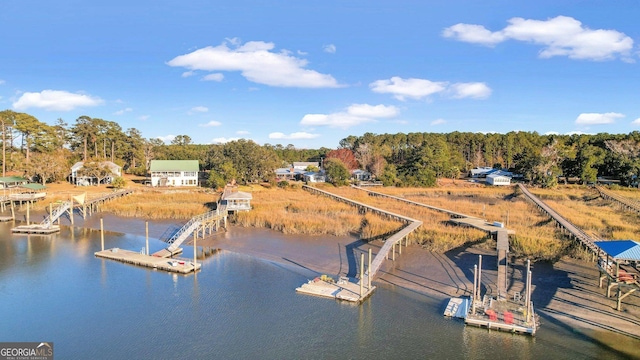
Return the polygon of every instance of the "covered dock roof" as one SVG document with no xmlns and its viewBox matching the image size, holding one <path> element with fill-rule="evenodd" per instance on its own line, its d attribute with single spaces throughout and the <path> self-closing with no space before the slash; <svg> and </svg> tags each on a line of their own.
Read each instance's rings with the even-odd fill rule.
<svg viewBox="0 0 640 360">
<path fill-rule="evenodd" d="M 640 243 L 636 241 L 630 240 L 614 240 L 610 241 L 598 241 L 594 243 L 611 257 L 617 260 L 640 261 Z"/>
</svg>

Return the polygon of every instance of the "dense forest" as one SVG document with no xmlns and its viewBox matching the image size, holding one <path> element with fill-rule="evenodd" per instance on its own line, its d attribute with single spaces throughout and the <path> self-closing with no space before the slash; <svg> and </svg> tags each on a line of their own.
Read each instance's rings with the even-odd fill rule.
<svg viewBox="0 0 640 360">
<path fill-rule="evenodd" d="M 209 185 L 216 187 L 234 178 L 241 183 L 272 181 L 275 169 L 299 161 L 314 161 L 323 162 L 329 173 L 341 173 L 358 168 L 367 170 L 386 185 L 405 186 L 434 186 L 438 177 L 456 178 L 466 174 L 472 168 L 482 166 L 506 169 L 524 176 L 525 180 L 547 187 L 556 186 L 559 177 L 574 178 L 586 183 L 595 181 L 600 175 L 619 179 L 623 185 L 637 185 L 636 179 L 640 171 L 640 132 L 635 131 L 628 134 L 609 134 L 541 135 L 535 132 L 483 133 L 456 132 L 445 134 L 438 133 L 380 134 L 365 133 L 361 136 L 350 136 L 340 141 L 336 149 L 299 149 L 291 145 L 269 144 L 259 145 L 252 141 L 243 139 L 222 144 L 194 144 L 188 135 L 177 135 L 169 145 L 158 139 L 146 139 L 135 127 L 124 130 L 115 122 L 81 115 L 72 125 L 59 118 L 54 125 L 49 125 L 28 114 L 6 110 L 0 112 L 3 173 L 20 173 L 43 183 L 63 180 L 68 176 L 70 167 L 76 161 L 96 162 L 108 160 L 122 166 L 126 173 L 144 175 L 151 160 L 198 159 L 202 170 L 210 172 Z"/>
</svg>

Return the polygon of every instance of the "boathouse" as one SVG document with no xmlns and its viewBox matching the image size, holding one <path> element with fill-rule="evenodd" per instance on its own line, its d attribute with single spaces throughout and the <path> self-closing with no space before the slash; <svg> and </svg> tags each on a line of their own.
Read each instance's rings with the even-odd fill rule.
<svg viewBox="0 0 640 360">
<path fill-rule="evenodd" d="M 7 176 L 5 177 L 0 177 L 0 188 L 10 188 L 26 184 L 30 181 L 29 180 L 23 177 L 17 176 Z"/>
<path fill-rule="evenodd" d="M 188 186 L 193 187 L 198 185 L 198 180 L 199 164 L 198 160 L 151 160 L 150 167 L 151 186 Z"/>
<path fill-rule="evenodd" d="M 599 258 L 598 267 L 600 272 L 599 285 L 601 288 L 605 279 L 607 283 L 607 299 L 611 296 L 611 290 L 617 287 L 617 304 L 616 309 L 620 312 L 622 299 L 632 294 L 640 289 L 639 276 L 640 278 L 640 243 L 632 240 L 614 240 L 610 241 L 596 241 L 595 243 L 606 255 Z"/>
<path fill-rule="evenodd" d="M 247 211 L 251 210 L 251 204 L 252 196 L 250 193 L 238 191 L 238 187 L 234 185 L 227 185 L 221 197 L 220 201 L 220 205 L 225 207 L 228 212 L 236 213 L 240 211 Z"/>
</svg>

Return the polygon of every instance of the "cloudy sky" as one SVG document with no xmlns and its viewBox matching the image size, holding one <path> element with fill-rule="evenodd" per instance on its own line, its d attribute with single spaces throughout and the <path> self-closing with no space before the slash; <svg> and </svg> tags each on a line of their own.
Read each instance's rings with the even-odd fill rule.
<svg viewBox="0 0 640 360">
<path fill-rule="evenodd" d="M 244 138 L 263 144 L 292 144 L 300 148 L 337 147 L 340 138 L 371 133 L 476 131 L 482 132 L 536 131 L 540 133 L 626 133 L 640 129 L 640 27 L 638 23 L 640 4 L 637 0 L 544 1 L 486 0 L 482 2 L 461 1 L 261 0 L 207 1 L 173 0 L 139 1 L 5 0 L 0 6 L 0 108 L 29 113 L 52 125 L 59 117 L 71 125 L 81 114 L 118 122 L 123 129 L 138 128 L 146 138 L 157 137 L 168 141 L 177 135 L 189 135 L 195 143 L 208 144 Z"/>
</svg>

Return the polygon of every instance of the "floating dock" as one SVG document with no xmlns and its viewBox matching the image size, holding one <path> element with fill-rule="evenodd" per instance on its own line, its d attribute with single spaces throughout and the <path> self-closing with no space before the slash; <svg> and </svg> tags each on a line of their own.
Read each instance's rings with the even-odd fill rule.
<svg viewBox="0 0 640 360">
<path fill-rule="evenodd" d="M 15 219 L 11 216 L 0 216 L 0 222 L 5 222 L 12 221 Z"/>
<path fill-rule="evenodd" d="M 528 317 L 526 307 L 521 301 L 503 300 L 496 300 L 486 296 L 483 301 L 476 301 L 475 312 L 473 310 L 471 298 L 451 298 L 448 303 L 444 312 L 444 316 L 464 319 L 465 324 L 490 329 L 522 334 L 535 335 L 537 327 L 537 319 L 531 303 L 530 309 L 531 313 Z"/>
<path fill-rule="evenodd" d="M 49 226 L 38 224 L 31 225 L 23 225 L 15 227 L 11 229 L 13 233 L 25 234 L 47 235 L 60 232 L 60 226 L 54 225 Z"/>
<path fill-rule="evenodd" d="M 94 253 L 94 256 L 145 267 L 172 272 L 185 274 L 199 270 L 201 266 L 200 262 L 195 264 L 191 261 L 184 259 L 173 259 L 162 257 L 146 255 L 138 252 L 120 249 L 118 248 L 113 248 Z"/>
<path fill-rule="evenodd" d="M 346 277 L 340 277 L 338 281 L 334 282 L 332 278 L 328 278 L 323 275 L 323 278 L 317 277 L 314 279 L 309 281 L 296 289 L 296 291 L 304 294 L 336 299 L 359 303 L 372 294 L 376 287 L 374 286 L 369 288 L 363 284 L 361 296 L 360 290 L 361 288 L 359 283 L 351 281 L 356 279 L 350 279 Z"/>
</svg>

